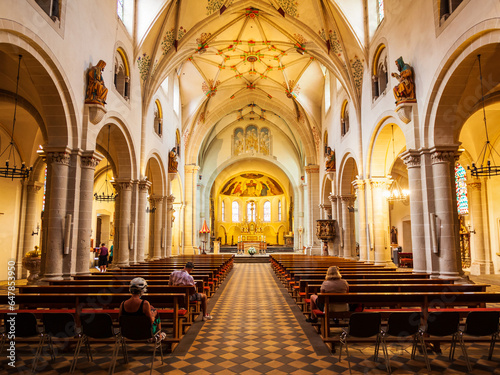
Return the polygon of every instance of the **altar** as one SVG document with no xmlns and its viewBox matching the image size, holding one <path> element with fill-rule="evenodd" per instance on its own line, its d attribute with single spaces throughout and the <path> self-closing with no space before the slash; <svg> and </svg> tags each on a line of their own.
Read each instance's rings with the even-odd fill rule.
<svg viewBox="0 0 500 375">
<path fill-rule="evenodd" d="M 256 250 L 260 255 L 261 253 L 265 254 L 267 247 L 266 237 L 262 235 L 242 235 L 238 237 L 237 254 L 243 254 L 248 253 L 248 249 L 253 246 Z"/>
</svg>

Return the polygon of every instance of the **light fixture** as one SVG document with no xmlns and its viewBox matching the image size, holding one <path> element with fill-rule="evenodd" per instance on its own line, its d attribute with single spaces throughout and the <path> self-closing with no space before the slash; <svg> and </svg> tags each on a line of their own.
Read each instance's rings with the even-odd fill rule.
<svg viewBox="0 0 500 375">
<path fill-rule="evenodd" d="M 397 183 L 397 179 L 393 179 L 391 186 L 389 188 L 386 193 L 387 200 L 391 202 L 398 201 L 404 201 L 408 198 L 409 192 L 408 190 L 402 189 L 398 182 Z M 391 125 L 392 144 L 393 154 L 393 160 L 395 160 L 394 139 L 394 135 L 393 126 L 395 125 Z"/>
<path fill-rule="evenodd" d="M 0 153 L 0 157 L 6 155 L 5 167 L 0 167 L 0 177 L 14 179 L 23 179 L 28 178 L 31 171 L 32 171 L 32 167 L 28 168 L 26 167 L 25 162 L 21 161 L 21 167 L 19 168 L 17 167 L 16 158 L 16 153 L 18 153 L 17 147 L 15 146 L 14 139 L 14 133 L 16 121 L 17 106 L 18 98 L 19 83 L 20 71 L 20 67 L 22 56 L 23 55 L 19 55 L 18 70 L 17 75 L 16 88 L 14 110 L 13 122 L 12 129 L 11 138 L 10 142 L 6 148 Z M 10 166 L 10 159 L 12 158 L 13 164 L 12 162 L 13 167 Z"/>
<path fill-rule="evenodd" d="M 108 202 L 115 201 L 117 194 L 113 193 L 114 189 L 110 182 L 108 181 L 109 159 L 109 155 L 110 129 L 110 125 L 108 125 L 108 134 L 107 147 L 108 157 L 106 157 L 105 180 L 101 187 L 102 191 L 100 194 L 98 192 L 94 193 L 95 200 L 102 202 Z"/>
<path fill-rule="evenodd" d="M 201 230 L 198 232 L 203 235 L 204 235 L 205 240 L 202 240 L 203 245 L 202 248 L 202 254 L 206 254 L 205 250 L 207 241 L 207 236 L 210 232 L 210 230 L 207 225 L 206 220 L 204 220 Z"/>
<path fill-rule="evenodd" d="M 480 54 L 477 55 L 479 67 L 480 84 L 481 86 L 481 97 L 483 113 L 483 117 L 486 137 L 486 141 L 477 159 L 476 163 L 472 163 L 472 167 L 468 166 L 467 169 L 471 171 L 471 175 L 474 177 L 488 177 L 500 175 L 500 166 L 495 165 L 494 154 L 497 154 L 500 158 L 500 155 L 494 148 L 490 142 L 488 134 L 485 109 L 482 76 Z M 481 165 L 478 168 L 477 164 Z M 489 155 L 487 160 L 487 154 Z M 486 159 L 486 165 L 484 164 Z"/>
</svg>

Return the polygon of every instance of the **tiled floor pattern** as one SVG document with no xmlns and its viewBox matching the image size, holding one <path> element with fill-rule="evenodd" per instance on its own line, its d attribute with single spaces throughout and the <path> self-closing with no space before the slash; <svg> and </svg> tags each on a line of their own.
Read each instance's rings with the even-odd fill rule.
<svg viewBox="0 0 500 375">
<path fill-rule="evenodd" d="M 164 365 L 157 359 L 152 373 L 177 375 L 188 374 L 200 375 L 211 374 L 223 375 L 240 374 L 248 375 L 261 374 L 293 374 L 297 375 L 320 374 L 349 374 L 344 350 L 342 363 L 338 361 L 338 355 L 333 355 L 328 352 L 319 337 L 304 319 L 297 306 L 277 280 L 268 264 L 235 264 L 234 269 L 222 288 L 210 301 L 211 313 L 215 319 L 205 323 L 199 321 L 195 323 L 174 353 L 166 356 Z M 422 356 L 418 353 L 415 360 L 410 360 L 410 345 L 393 345 L 389 348 L 393 374 L 428 374 Z M 351 344 L 350 349 L 353 374 L 386 374 L 384 361 L 373 362 L 373 346 Z M 475 344 L 467 347 L 474 365 L 472 374 L 500 374 L 500 348 L 496 348 L 492 361 L 487 361 L 487 344 Z M 76 373 L 85 374 L 107 374 L 111 352 L 111 345 L 97 344 L 93 346 L 94 362 L 88 362 L 83 354 L 79 360 Z M 145 347 L 139 345 L 129 351 L 130 361 L 127 365 L 119 357 L 115 374 L 149 374 L 150 356 Z M 432 361 L 432 374 L 467 374 L 465 363 L 459 349 L 453 363 L 448 360 L 449 345 L 442 344 L 443 355 L 429 354 Z M 74 346 L 67 349 L 59 352 L 55 362 L 47 362 L 49 357 L 46 352 L 43 360 L 39 365 L 37 374 L 68 374 Z M 18 360 L 14 369 L 8 367 L 5 350 L 0 361 L 0 373 L 28 374 L 34 345 L 30 346 L 21 344 L 18 348 Z"/>
</svg>

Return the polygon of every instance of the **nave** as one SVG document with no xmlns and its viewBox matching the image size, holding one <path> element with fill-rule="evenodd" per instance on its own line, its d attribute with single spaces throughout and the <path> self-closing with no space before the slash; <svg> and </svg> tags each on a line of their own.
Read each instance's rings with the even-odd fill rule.
<svg viewBox="0 0 500 375">
<path fill-rule="evenodd" d="M 292 374 L 300 375 L 315 374 L 350 374 L 344 352 L 340 363 L 337 354 L 331 354 L 311 325 L 305 322 L 303 314 L 276 277 L 268 263 L 236 263 L 229 276 L 216 293 L 209 299 L 209 310 L 214 319 L 208 322 L 197 321 L 189 330 L 172 354 L 166 355 L 164 365 L 157 358 L 153 370 L 153 374 L 194 374 L 198 375 L 265 374 L 277 375 Z M 389 344 L 389 350 L 393 374 L 427 374 L 424 360 L 420 352 L 414 360 L 410 360 L 411 344 Z M 350 351 L 353 374 L 386 374 L 384 361 L 373 362 L 373 345 L 361 345 L 351 344 Z M 468 344 L 468 350 L 473 366 L 473 374 L 500 374 L 498 366 L 500 355 L 497 348 L 491 361 L 487 360 L 487 343 Z M 79 360 L 76 374 L 103 374 L 107 372 L 112 349 L 110 345 L 92 344 L 94 362 L 87 362 L 83 355 Z M 151 357 L 148 348 L 136 347 L 129 352 L 129 364 L 124 364 L 120 355 L 114 374 L 148 374 Z M 453 363 L 448 360 L 449 344 L 442 344 L 442 355 L 429 353 L 434 374 L 466 374 L 467 370 L 463 357 L 458 350 Z M 73 351 L 72 345 L 66 352 L 59 354 L 54 362 L 41 361 L 37 373 L 44 374 L 67 374 L 71 363 Z M 31 363 L 31 350 L 24 343 L 18 346 L 20 360 L 14 373 L 27 373 Z M 2 357 L 1 366 L 6 369 L 6 360 Z M 492 286 L 493 291 L 499 290 L 500 286 Z"/>
</svg>

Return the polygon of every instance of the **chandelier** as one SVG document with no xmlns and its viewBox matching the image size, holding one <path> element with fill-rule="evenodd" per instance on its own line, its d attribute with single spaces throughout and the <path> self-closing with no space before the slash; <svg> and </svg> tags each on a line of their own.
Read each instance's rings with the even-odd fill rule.
<svg viewBox="0 0 500 375">
<path fill-rule="evenodd" d="M 493 147 L 489 139 L 486 118 L 484 99 L 483 83 L 482 78 L 481 63 L 480 58 L 480 54 L 477 55 L 479 67 L 480 84 L 481 86 L 481 96 L 483 115 L 484 124 L 486 137 L 486 141 L 477 159 L 476 163 L 472 163 L 472 167 L 468 166 L 467 169 L 471 171 L 471 175 L 474 177 L 488 177 L 500 175 L 500 166 L 495 165 L 494 154 L 498 155 L 500 158 L 500 155 Z M 487 160 L 487 155 L 490 157 Z M 480 165 L 479 167 L 476 165 Z"/>
<path fill-rule="evenodd" d="M 94 195 L 96 201 L 104 202 L 108 202 L 115 201 L 117 195 L 114 191 L 114 188 L 108 180 L 109 160 L 109 152 L 110 130 L 110 125 L 108 125 L 108 134 L 107 147 L 108 157 L 106 157 L 105 180 L 101 187 L 102 191 L 99 195 L 99 189 Z"/>
<path fill-rule="evenodd" d="M 16 121 L 17 106 L 18 98 L 19 81 L 20 73 L 20 67 L 22 56 L 23 55 L 19 55 L 18 69 L 17 76 L 15 99 L 13 121 L 11 137 L 10 142 L 4 150 L 0 153 L 0 157 L 6 155 L 5 167 L 0 167 L 0 177 L 14 179 L 24 179 L 28 178 L 31 171 L 32 171 L 32 167 L 28 168 L 26 167 L 25 162 L 21 162 L 21 166 L 19 169 L 16 162 L 16 153 L 18 153 L 17 147 L 15 146 L 14 139 L 14 133 Z M 9 166 L 11 165 L 10 161 L 12 158 L 13 164 L 12 162 L 13 167 Z"/>
<path fill-rule="evenodd" d="M 389 202 L 402 201 L 408 200 L 407 199 L 409 195 L 409 191 L 405 189 L 402 189 L 397 180 L 398 179 L 394 179 L 386 193 L 386 197 Z M 393 125 L 391 125 L 392 144 L 393 156 L 393 160 L 395 160 L 394 139 Z"/>
</svg>

